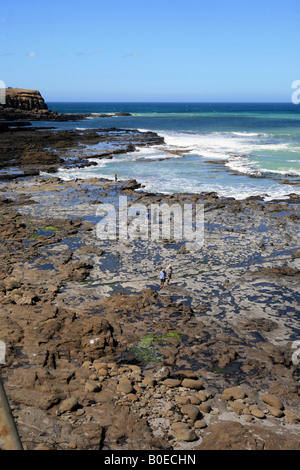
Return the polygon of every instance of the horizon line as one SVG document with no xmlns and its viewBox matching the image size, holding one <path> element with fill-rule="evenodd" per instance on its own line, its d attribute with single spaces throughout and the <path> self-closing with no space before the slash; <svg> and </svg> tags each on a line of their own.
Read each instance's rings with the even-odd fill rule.
<svg viewBox="0 0 300 470">
<path fill-rule="evenodd" d="M 48 101 L 44 100 L 48 103 L 106 103 L 162 103 L 171 103 L 178 104 L 182 103 L 193 104 L 295 104 L 290 101 L 142 101 L 144 100 L 138 101 L 99 101 L 85 101 L 79 100 L 81 101 L 70 100 L 64 101 L 50 100 Z"/>
</svg>

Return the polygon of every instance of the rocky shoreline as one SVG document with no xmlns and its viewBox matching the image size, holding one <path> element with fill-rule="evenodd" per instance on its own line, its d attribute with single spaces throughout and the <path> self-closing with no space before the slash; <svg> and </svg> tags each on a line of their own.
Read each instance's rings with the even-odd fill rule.
<svg viewBox="0 0 300 470">
<path fill-rule="evenodd" d="M 143 132 L 136 130 L 126 130 L 114 128 L 104 129 L 66 130 L 30 128 L 26 129 L 22 128 L 16 132 L 9 130 L 3 131 L 1 135 L 0 160 L 0 181 L 13 179 L 26 176 L 38 176 L 41 171 L 56 172 L 58 168 L 66 168 L 95 165 L 94 158 L 111 158 L 116 154 L 131 152 L 140 147 L 163 144 L 165 140 L 153 132 Z M 91 150 L 87 151 L 90 146 Z"/>
<path fill-rule="evenodd" d="M 292 361 L 293 341 L 299 339 L 299 197 L 292 194 L 288 200 L 264 202 L 259 198 L 249 198 L 243 201 L 219 198 L 216 193 L 165 195 L 144 193 L 137 181 L 82 180 L 65 182 L 58 179 L 38 176 L 38 172 L 66 164 L 86 165 L 88 160 L 75 152 L 84 145 L 104 144 L 99 154 L 116 151 L 132 151 L 132 146 L 157 144 L 157 135 L 113 129 L 109 131 L 92 130 L 84 132 L 18 131 L 14 136 L 2 133 L 2 181 L 0 185 L 0 231 L 1 243 L 0 302 L 1 306 L 0 323 L 1 339 L 6 345 L 6 364 L 1 366 L 1 374 L 23 445 L 27 449 L 94 450 L 296 450 L 300 449 L 299 366 Z M 205 227 L 204 246 L 195 253 L 183 242 L 173 240 L 101 240 L 96 236 L 97 207 L 107 202 L 115 204 L 120 195 L 126 195 L 129 201 L 146 204 L 204 203 Z M 170 286 L 159 289 L 159 269 L 172 262 L 174 276 Z M 12 166 L 24 174 L 9 177 Z M 107 149 L 106 142 L 117 144 L 115 149 Z"/>
</svg>

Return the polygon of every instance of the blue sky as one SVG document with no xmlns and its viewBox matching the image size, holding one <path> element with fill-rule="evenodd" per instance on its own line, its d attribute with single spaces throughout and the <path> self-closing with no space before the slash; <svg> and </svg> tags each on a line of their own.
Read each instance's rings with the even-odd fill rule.
<svg viewBox="0 0 300 470">
<path fill-rule="evenodd" d="M 0 10 L 0 78 L 9 86 L 40 90 L 46 101 L 239 101 L 291 101 L 291 82 L 300 79 L 300 0 L 58 0 L 10 0 L 2 3 Z"/>
</svg>

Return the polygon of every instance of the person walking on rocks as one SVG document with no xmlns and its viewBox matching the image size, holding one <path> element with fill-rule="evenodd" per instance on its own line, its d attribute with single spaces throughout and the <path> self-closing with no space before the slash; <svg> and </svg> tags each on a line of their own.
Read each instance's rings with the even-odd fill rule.
<svg viewBox="0 0 300 470">
<path fill-rule="evenodd" d="M 172 276 L 172 267 L 170 264 L 166 269 L 166 275 L 167 285 L 169 286 Z"/>
<path fill-rule="evenodd" d="M 164 286 L 164 284 L 166 280 L 166 271 L 162 268 L 161 267 L 160 276 L 160 288 L 161 290 Z"/>
<path fill-rule="evenodd" d="M 115 182 L 117 182 L 117 173 L 115 173 Z"/>
</svg>

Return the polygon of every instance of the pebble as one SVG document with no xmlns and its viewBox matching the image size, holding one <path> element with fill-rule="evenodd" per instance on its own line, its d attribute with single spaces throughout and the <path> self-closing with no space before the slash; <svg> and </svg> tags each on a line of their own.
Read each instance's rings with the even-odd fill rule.
<svg viewBox="0 0 300 470">
<path fill-rule="evenodd" d="M 265 418 L 265 415 L 263 411 L 258 408 L 254 407 L 250 410 L 252 415 L 253 416 L 257 418 L 261 419 Z"/>
<path fill-rule="evenodd" d="M 267 394 L 265 394 L 261 397 L 263 401 L 264 402 L 272 407 L 279 409 L 277 410 L 281 410 L 284 408 L 283 404 L 279 398 L 273 395 Z"/>
<path fill-rule="evenodd" d="M 182 429 L 188 429 L 190 428 L 188 424 L 184 422 L 180 421 L 178 421 L 174 422 L 171 426 L 171 429 L 175 431 L 175 430 Z"/>
<path fill-rule="evenodd" d="M 194 389 L 199 390 L 204 387 L 202 381 L 193 379 L 186 378 L 182 381 L 181 385 L 186 388 Z"/>
<path fill-rule="evenodd" d="M 194 441 L 197 439 L 197 435 L 196 435 L 195 431 L 190 428 L 182 428 L 174 431 L 174 436 L 177 440 L 189 442 Z"/>
<path fill-rule="evenodd" d="M 122 377 L 119 379 L 119 383 L 127 383 L 131 384 L 131 380 L 127 377 Z"/>
<path fill-rule="evenodd" d="M 133 393 L 129 393 L 128 395 L 127 393 L 127 398 L 133 402 L 139 401 L 138 400 L 137 394 L 136 396 L 134 393 Z"/>
<path fill-rule="evenodd" d="M 207 427 L 207 426 L 206 422 L 202 419 L 200 420 L 196 420 L 194 424 L 195 429 L 203 429 Z"/>
<path fill-rule="evenodd" d="M 195 405 L 199 405 L 201 403 L 201 399 L 198 397 L 190 397 L 190 403 Z"/>
<path fill-rule="evenodd" d="M 205 391 L 201 391 L 197 394 L 197 398 L 199 398 L 202 402 L 207 400 L 208 399 L 207 395 Z"/>
<path fill-rule="evenodd" d="M 289 410 L 284 410 L 283 412 L 286 417 L 297 417 L 294 412 L 293 412 Z"/>
<path fill-rule="evenodd" d="M 99 383 L 91 381 L 87 381 L 85 385 L 85 389 L 86 391 L 95 393 L 100 391 L 101 389 L 101 385 Z"/>
<path fill-rule="evenodd" d="M 289 410 L 284 410 L 283 413 L 284 413 L 285 421 L 290 424 L 298 424 L 300 420 L 300 418 L 293 412 Z"/>
<path fill-rule="evenodd" d="M 176 403 L 184 405 L 191 403 L 191 401 L 189 397 L 183 396 L 176 396 L 175 399 Z"/>
<path fill-rule="evenodd" d="M 231 411 L 232 411 L 239 415 L 243 414 L 245 407 L 245 403 L 238 401 L 233 401 L 230 406 Z"/>
<path fill-rule="evenodd" d="M 165 409 L 168 411 L 174 410 L 175 408 L 175 407 L 174 403 L 170 402 L 167 402 L 165 406 Z"/>
<path fill-rule="evenodd" d="M 226 401 L 241 399 L 243 399 L 246 397 L 246 393 L 243 391 L 241 387 L 237 386 L 233 387 L 230 387 L 225 389 L 222 394 L 222 399 Z"/>
<path fill-rule="evenodd" d="M 163 366 L 154 374 L 154 378 L 158 380 L 162 380 L 167 379 L 170 375 L 170 369 L 168 367 L 164 366 Z"/>
<path fill-rule="evenodd" d="M 105 370 L 107 373 L 108 371 L 108 364 L 101 362 L 94 361 L 93 363 L 93 367 L 100 373 Z"/>
<path fill-rule="evenodd" d="M 122 392 L 128 394 L 132 392 L 133 391 L 133 387 L 132 387 L 131 383 L 125 382 L 120 382 L 117 386 L 117 388 L 118 392 Z"/>
<path fill-rule="evenodd" d="M 267 405 L 267 410 L 268 408 L 269 413 L 275 417 L 280 418 L 284 416 L 284 415 L 283 411 L 270 405 Z"/>
<path fill-rule="evenodd" d="M 59 413 L 63 413 L 69 411 L 74 411 L 78 406 L 78 402 L 77 398 L 73 397 L 71 397 L 66 399 L 61 402 L 58 409 Z"/>
<path fill-rule="evenodd" d="M 153 378 L 145 378 L 142 382 L 142 383 L 144 386 L 153 387 L 156 385 L 156 380 Z"/>
<path fill-rule="evenodd" d="M 197 375 L 193 371 L 189 370 L 180 370 L 176 372 L 176 375 L 181 375 L 185 377 L 185 378 L 196 379 L 197 379 Z"/>
<path fill-rule="evenodd" d="M 177 379 L 173 379 L 169 378 L 165 380 L 164 380 L 163 384 L 167 386 L 168 387 L 177 387 L 181 385 L 181 381 Z"/>
<path fill-rule="evenodd" d="M 132 372 L 139 373 L 139 375 L 142 371 L 141 372 L 141 367 L 136 365 L 131 365 L 129 366 L 132 371 Z"/>
<path fill-rule="evenodd" d="M 210 404 L 206 402 L 207 403 L 202 403 L 199 407 L 200 411 L 206 413 L 210 413 L 211 409 L 211 405 Z"/>
<path fill-rule="evenodd" d="M 285 416 L 285 422 L 291 424 L 298 424 L 299 422 L 299 418 L 297 416 L 291 417 Z"/>
<path fill-rule="evenodd" d="M 196 421 L 198 417 L 200 412 L 199 407 L 195 406 L 197 405 L 188 404 L 187 405 L 183 405 L 181 409 L 181 412 L 186 415 L 191 419 L 194 421 Z"/>
<path fill-rule="evenodd" d="M 87 367 L 88 368 L 92 366 L 93 365 L 91 361 L 87 361 L 83 362 L 83 363 L 81 367 Z"/>
</svg>

